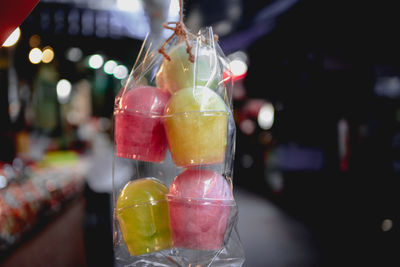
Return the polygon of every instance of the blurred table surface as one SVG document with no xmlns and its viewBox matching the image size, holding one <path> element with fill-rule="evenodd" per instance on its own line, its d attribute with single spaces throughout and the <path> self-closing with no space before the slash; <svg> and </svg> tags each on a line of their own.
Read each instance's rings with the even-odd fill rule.
<svg viewBox="0 0 400 267">
<path fill-rule="evenodd" d="M 86 266 L 84 239 L 83 218 L 85 210 L 85 201 L 82 196 L 67 205 L 63 211 L 48 222 L 43 228 L 39 229 L 31 234 L 24 240 L 17 247 L 11 251 L 9 256 L 0 262 L 0 266 L 9 267 L 42 266 Z"/>
</svg>

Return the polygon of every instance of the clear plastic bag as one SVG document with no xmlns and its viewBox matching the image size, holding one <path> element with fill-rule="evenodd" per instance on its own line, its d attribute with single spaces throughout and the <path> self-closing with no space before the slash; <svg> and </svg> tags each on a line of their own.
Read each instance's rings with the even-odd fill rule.
<svg viewBox="0 0 400 267">
<path fill-rule="evenodd" d="M 232 82 L 230 78 L 229 63 L 218 45 L 211 28 L 207 28 L 183 41 L 176 37 L 166 46 L 166 57 L 161 54 L 149 44 L 144 43 L 143 48 L 125 85 L 115 99 L 114 120 L 114 160 L 113 164 L 114 242 L 115 257 L 118 264 L 124 266 L 241 266 L 244 261 L 244 253 L 236 228 L 238 212 L 232 189 L 233 164 L 235 149 L 235 126 L 232 114 Z M 131 167 L 132 172 L 122 172 L 121 164 Z"/>
</svg>

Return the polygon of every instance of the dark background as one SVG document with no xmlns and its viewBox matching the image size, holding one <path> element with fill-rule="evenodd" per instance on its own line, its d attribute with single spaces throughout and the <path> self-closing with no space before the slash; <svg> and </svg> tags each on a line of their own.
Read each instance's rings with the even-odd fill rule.
<svg viewBox="0 0 400 267">
<path fill-rule="evenodd" d="M 306 0 L 292 1 L 278 0 L 272 1 L 192 0 L 185 2 L 185 16 L 189 20 L 194 11 L 200 12 L 202 18 L 201 25 L 217 25 L 222 21 L 230 23 L 230 31 L 220 35 L 220 44 L 226 54 L 241 50 L 248 54 L 248 73 L 242 82 L 246 91 L 246 98 L 234 100 L 234 108 L 240 112 L 251 99 L 261 99 L 271 102 L 275 108 L 275 122 L 271 129 L 263 130 L 257 126 L 253 134 L 247 136 L 238 126 L 234 186 L 254 193 L 274 203 L 306 226 L 311 232 L 319 250 L 318 266 L 360 266 L 368 263 L 374 266 L 399 266 L 400 262 L 397 250 L 400 244 L 399 228 L 400 116 L 400 85 L 380 85 L 383 79 L 399 77 L 400 42 L 398 36 L 400 21 L 394 1 L 328 1 Z M 44 11 L 53 13 L 60 9 L 67 13 L 73 9 L 84 10 L 88 7 L 75 6 L 71 3 L 62 4 L 51 1 L 41 2 L 22 26 L 27 34 L 22 39 L 39 32 L 54 44 L 54 48 L 62 53 L 70 46 L 79 45 L 87 55 L 100 49 L 108 55 L 119 58 L 130 66 L 138 53 L 142 40 L 133 38 L 123 32 L 118 36 L 99 37 L 78 35 L 72 36 L 54 26 L 51 21 L 48 28 L 43 28 L 40 18 Z M 28 80 L 32 78 L 36 70 L 27 68 L 22 56 L 28 48 L 22 45 L 16 48 L 16 66 L 19 76 Z M 338 123 L 344 119 L 348 125 L 347 154 L 343 159 L 338 153 Z M 88 73 L 78 73 L 70 62 L 59 61 L 60 72 L 68 76 L 72 83 Z M 115 90 L 110 87 L 104 109 L 96 110 L 99 116 L 111 116 Z M 9 136 L 10 132 L 17 129 L 5 116 L 1 136 Z M 12 148 L 6 148 L 7 140 L 2 138 L 2 161 L 13 154 Z M 388 231 L 382 231 L 382 222 L 389 218 L 394 226 Z M 241 6 L 241 14 L 233 17 L 229 12 L 231 6 Z M 291 151 L 296 151 L 300 158 L 287 158 Z M 273 179 L 279 174 L 279 186 L 274 186 Z M 251 157 L 251 164 L 243 164 L 244 157 Z M 4 102 L 6 95 L 2 91 L 0 101 Z M 0 77 L 5 74 L 7 70 L 1 70 Z"/>
</svg>

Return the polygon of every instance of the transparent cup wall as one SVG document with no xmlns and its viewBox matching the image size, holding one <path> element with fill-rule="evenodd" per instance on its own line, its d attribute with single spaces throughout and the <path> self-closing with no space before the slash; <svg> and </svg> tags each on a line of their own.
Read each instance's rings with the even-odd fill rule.
<svg viewBox="0 0 400 267">
<path fill-rule="evenodd" d="M 235 145 L 235 126 L 232 114 L 231 92 L 232 86 L 229 76 L 229 68 L 225 57 L 213 38 L 212 30 L 209 28 L 190 40 L 194 57 L 194 63 L 188 62 L 185 43 L 172 43 L 167 50 L 172 61 L 167 60 L 149 45 L 144 44 L 145 49 L 138 58 L 139 65 L 134 68 L 127 82 L 116 98 L 114 114 L 114 160 L 113 165 L 114 241 L 115 259 L 120 266 L 225 266 L 241 266 L 244 260 L 243 250 L 236 229 L 238 211 L 232 191 L 233 162 Z"/>
</svg>

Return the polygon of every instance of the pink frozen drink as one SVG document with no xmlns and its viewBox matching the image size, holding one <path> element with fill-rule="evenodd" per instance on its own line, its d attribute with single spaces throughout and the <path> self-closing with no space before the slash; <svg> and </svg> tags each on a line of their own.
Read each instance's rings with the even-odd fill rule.
<svg viewBox="0 0 400 267">
<path fill-rule="evenodd" d="M 122 95 L 115 111 L 115 134 L 116 150 L 117 156 L 127 158 L 144 161 L 157 162 L 161 162 L 165 156 L 167 148 L 167 143 L 162 118 L 166 104 L 170 97 L 169 92 L 163 91 L 159 88 L 147 86 L 132 88 Z"/>
<path fill-rule="evenodd" d="M 231 208 L 233 204 L 233 199 L 232 190 L 230 185 L 223 176 L 213 171 L 204 169 L 188 169 L 177 176 L 172 184 L 168 195 L 170 219 L 174 246 L 179 248 L 205 250 L 216 250 L 220 249 L 223 243 Z"/>
</svg>

